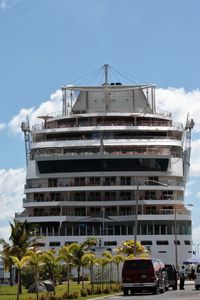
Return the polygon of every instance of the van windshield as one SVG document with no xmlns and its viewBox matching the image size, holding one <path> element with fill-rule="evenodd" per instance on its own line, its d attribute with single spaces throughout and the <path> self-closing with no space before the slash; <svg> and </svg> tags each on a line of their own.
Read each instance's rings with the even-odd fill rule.
<svg viewBox="0 0 200 300">
<path fill-rule="evenodd" d="M 152 267 L 152 265 L 151 261 L 147 260 L 131 260 L 129 261 L 125 261 L 126 270 L 133 270 L 137 269 L 142 270 L 147 270 Z"/>
</svg>

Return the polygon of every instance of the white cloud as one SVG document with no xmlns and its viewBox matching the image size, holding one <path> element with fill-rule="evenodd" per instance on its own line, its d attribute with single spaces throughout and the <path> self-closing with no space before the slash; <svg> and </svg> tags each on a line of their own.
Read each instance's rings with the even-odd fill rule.
<svg viewBox="0 0 200 300">
<path fill-rule="evenodd" d="M 58 90 L 50 96 L 50 100 L 44 102 L 37 108 L 31 107 L 33 108 L 25 109 L 26 108 L 21 109 L 19 113 L 11 119 L 7 125 L 7 127 L 12 134 L 17 135 L 15 134 L 20 134 L 22 133 L 21 128 L 21 124 L 22 122 L 26 122 L 28 116 L 30 124 L 30 125 L 37 124 L 41 123 L 43 121 L 40 119 L 38 119 L 38 116 L 49 115 L 53 114 L 58 115 L 61 111 L 62 106 L 61 108 L 62 103 L 61 102 L 62 98 L 62 94 L 61 90 Z"/>
<path fill-rule="evenodd" d="M 187 115 L 188 112 L 191 119 L 192 117 L 195 121 L 195 126 L 194 130 L 197 132 L 200 132 L 200 121 L 199 117 L 200 105 L 200 90 L 194 90 L 190 92 L 186 92 L 183 88 L 176 89 L 178 88 L 172 88 L 164 89 L 160 88 L 156 90 L 156 101 L 158 109 L 158 110 L 162 110 L 172 112 L 173 118 L 176 122 L 181 122 L 185 124 Z"/>
<path fill-rule="evenodd" d="M 8 241 L 10 235 L 11 229 L 10 230 L 10 225 L 5 225 L 7 226 L 1 226 L 0 229 L 0 238 L 2 238 L 7 241 Z"/>
<path fill-rule="evenodd" d="M 199 139 L 192 141 L 191 150 L 192 148 L 191 153 L 191 157 L 190 168 L 190 172 L 192 176 L 200 176 L 200 157 L 199 153 L 200 145 L 200 139 Z"/>
<path fill-rule="evenodd" d="M 0 170 L 0 192 L 1 190 L 0 199 L 1 206 L 0 215 L 0 221 L 6 220 L 9 219 L 13 219 L 14 217 L 15 212 L 22 211 L 22 207 L 24 191 L 25 175 L 25 168 L 20 168 L 18 169 L 11 169 L 7 170 L 3 169 Z"/>
</svg>

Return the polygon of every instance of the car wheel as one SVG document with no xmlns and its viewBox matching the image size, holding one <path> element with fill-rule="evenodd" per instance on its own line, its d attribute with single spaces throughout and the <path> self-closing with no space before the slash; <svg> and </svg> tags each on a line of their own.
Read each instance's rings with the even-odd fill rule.
<svg viewBox="0 0 200 300">
<path fill-rule="evenodd" d="M 127 289 L 123 289 L 124 296 L 128 296 L 128 294 L 129 290 Z"/>
<path fill-rule="evenodd" d="M 174 287 L 173 285 L 173 290 L 177 290 L 177 285 L 175 285 Z"/>
<path fill-rule="evenodd" d="M 199 290 L 199 286 L 197 285 L 195 286 L 196 290 Z"/>
<path fill-rule="evenodd" d="M 153 288 L 153 293 L 154 295 L 159 293 L 159 289 L 158 284 L 157 286 Z"/>
</svg>

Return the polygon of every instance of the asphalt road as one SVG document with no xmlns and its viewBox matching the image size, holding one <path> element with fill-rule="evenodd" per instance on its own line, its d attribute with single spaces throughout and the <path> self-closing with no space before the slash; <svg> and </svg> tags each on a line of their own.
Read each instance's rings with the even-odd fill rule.
<svg viewBox="0 0 200 300">
<path fill-rule="evenodd" d="M 103 299 L 118 300 L 139 300 L 137 299 L 146 300 L 158 300 L 160 299 L 165 300 L 163 299 L 170 300 L 178 300 L 176 299 L 185 300 L 200 300 L 200 290 L 196 290 L 194 286 L 194 282 L 192 281 L 186 281 L 184 290 L 175 290 L 175 291 L 170 288 L 169 291 L 168 291 L 163 294 L 154 295 L 150 294 L 135 294 L 134 296 L 128 295 L 130 296 L 124 296 L 123 293 L 111 297 L 107 297 Z"/>
</svg>

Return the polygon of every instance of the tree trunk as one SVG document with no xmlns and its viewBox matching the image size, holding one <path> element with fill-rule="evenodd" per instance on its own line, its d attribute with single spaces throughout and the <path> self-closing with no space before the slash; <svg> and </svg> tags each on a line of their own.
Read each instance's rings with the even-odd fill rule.
<svg viewBox="0 0 200 300">
<path fill-rule="evenodd" d="M 70 286 L 69 273 L 69 263 L 67 266 L 67 287 L 68 295 L 70 290 Z"/>
<path fill-rule="evenodd" d="M 82 289 L 84 289 L 84 267 L 82 265 Z"/>
<path fill-rule="evenodd" d="M 80 284 L 80 266 L 78 266 L 77 271 L 78 274 L 77 283 Z"/>
<path fill-rule="evenodd" d="M 13 283 L 13 272 L 12 265 L 9 269 L 9 282 L 10 286 L 11 286 L 15 285 Z"/>
<path fill-rule="evenodd" d="M 21 278 L 21 269 L 18 269 L 18 285 L 17 292 L 17 296 L 16 300 L 19 300 L 19 295 L 22 294 Z"/>
</svg>

